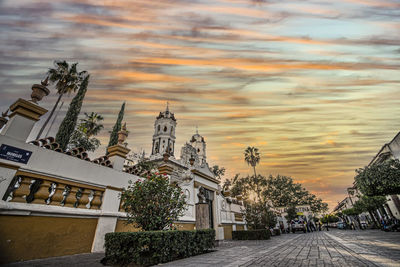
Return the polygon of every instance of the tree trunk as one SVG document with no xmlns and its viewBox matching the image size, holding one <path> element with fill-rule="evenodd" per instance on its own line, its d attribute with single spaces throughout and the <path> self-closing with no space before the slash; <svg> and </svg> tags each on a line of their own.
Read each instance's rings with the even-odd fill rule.
<svg viewBox="0 0 400 267">
<path fill-rule="evenodd" d="M 378 223 L 377 225 L 376 219 L 373 213 L 374 212 L 368 211 L 375 226 L 376 227 L 378 228 Z"/>
<path fill-rule="evenodd" d="M 258 201 L 262 200 L 261 199 L 260 194 L 259 182 L 256 172 L 255 165 L 253 165 L 253 167 L 255 178 L 256 186 Z"/>
<path fill-rule="evenodd" d="M 40 130 L 36 138 L 36 140 L 40 139 L 40 137 L 42 134 L 45 128 L 49 122 L 55 111 L 55 110 L 57 107 L 63 95 L 64 94 L 59 94 L 59 96 L 56 102 L 49 115 L 44 124 Z"/>
</svg>

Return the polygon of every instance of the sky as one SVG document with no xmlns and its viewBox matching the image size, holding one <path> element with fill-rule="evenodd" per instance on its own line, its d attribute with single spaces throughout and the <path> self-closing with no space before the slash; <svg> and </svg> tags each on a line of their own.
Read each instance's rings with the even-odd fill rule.
<svg viewBox="0 0 400 267">
<path fill-rule="evenodd" d="M 110 131 L 115 121 L 122 102 L 126 101 L 125 120 L 129 131 L 128 146 L 135 152 L 150 151 L 155 118 L 168 102 L 177 119 L 176 150 L 179 158 L 181 146 L 190 139 L 197 126 L 207 143 L 208 164 L 224 166 L 227 170 L 227 179 L 237 173 L 244 175 L 251 174 L 251 170 L 244 161 L 243 152 L 247 146 L 257 146 L 261 153 L 261 161 L 256 170 L 263 175 L 278 174 L 290 176 L 327 202 L 331 208 L 346 196 L 346 188 L 352 185 L 355 169 L 366 166 L 383 145 L 391 140 L 400 129 L 400 1 L 386 0 L 285 1 L 271 0 L 211 0 L 120 1 L 80 0 L 72 1 L 0 0 L 0 110 L 5 111 L 18 97 L 29 99 L 31 85 L 43 79 L 55 60 L 65 59 L 69 62 L 79 62 L 79 70 L 86 70 L 91 74 L 89 87 L 81 112 L 96 112 L 103 115 L 105 128 L 99 135 L 102 145 L 96 153 L 104 153 Z M 65 102 L 50 133 L 53 137 L 72 97 L 64 96 Z M 57 97 L 53 86 L 48 86 L 52 93 L 39 103 L 50 110 Z M 36 124 L 36 133 L 46 117 Z"/>
</svg>

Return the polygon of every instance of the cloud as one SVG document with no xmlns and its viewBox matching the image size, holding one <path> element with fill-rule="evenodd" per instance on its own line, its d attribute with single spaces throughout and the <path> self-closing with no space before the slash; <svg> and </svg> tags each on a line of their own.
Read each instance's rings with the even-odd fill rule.
<svg viewBox="0 0 400 267">
<path fill-rule="evenodd" d="M 41 81 L 54 59 L 65 59 L 71 62 L 79 62 L 79 67 L 89 71 L 92 75 L 82 111 L 102 113 L 105 117 L 105 129 L 99 136 L 104 146 L 96 153 L 101 154 L 122 102 L 127 101 L 125 117 L 130 133 L 128 140 L 129 148 L 150 150 L 154 118 L 168 101 L 178 120 L 177 149 L 192 136 L 196 125 L 207 140 L 207 152 L 210 163 L 227 167 L 227 178 L 238 172 L 246 174 L 252 171 L 243 160 L 243 149 L 251 144 L 260 148 L 262 156 L 258 171 L 265 175 L 278 173 L 292 176 L 306 187 L 333 205 L 342 198 L 345 188 L 352 184 L 355 169 L 368 163 L 380 147 L 397 133 L 400 125 L 396 119 L 400 110 L 398 69 L 399 40 L 398 3 L 394 1 L 360 0 L 344 0 L 327 2 L 305 1 L 263 1 L 231 0 L 211 1 L 207 0 L 189 1 L 170 0 L 162 1 L 39 1 L 1 1 L 0 16 L 0 109 L 5 110 L 17 97 L 29 98 L 32 84 Z M 57 97 L 54 88 L 50 86 L 51 92 L 40 104 L 50 110 Z M 63 97 L 65 103 L 55 126 L 61 121 L 71 97 Z M 43 120 L 35 128 L 36 132 Z"/>
</svg>

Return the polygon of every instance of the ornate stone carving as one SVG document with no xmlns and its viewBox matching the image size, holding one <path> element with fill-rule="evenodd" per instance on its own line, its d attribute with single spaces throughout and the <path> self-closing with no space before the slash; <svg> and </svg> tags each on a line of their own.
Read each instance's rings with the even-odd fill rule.
<svg viewBox="0 0 400 267">
<path fill-rule="evenodd" d="M 199 191 L 197 195 L 199 200 L 198 204 L 199 203 L 206 203 L 206 198 L 205 194 L 206 194 L 205 190 L 201 185 L 199 188 Z"/>
</svg>

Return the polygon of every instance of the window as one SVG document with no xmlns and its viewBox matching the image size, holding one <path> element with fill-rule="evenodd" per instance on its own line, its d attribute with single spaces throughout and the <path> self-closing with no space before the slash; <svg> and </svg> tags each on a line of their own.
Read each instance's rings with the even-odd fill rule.
<svg viewBox="0 0 400 267">
<path fill-rule="evenodd" d="M 158 128 L 158 132 L 160 132 L 160 126 L 159 124 L 157 130 Z"/>
<path fill-rule="evenodd" d="M 164 132 L 167 132 L 167 126 L 164 127 Z"/>
</svg>

